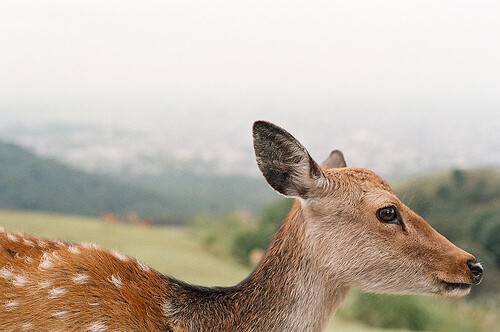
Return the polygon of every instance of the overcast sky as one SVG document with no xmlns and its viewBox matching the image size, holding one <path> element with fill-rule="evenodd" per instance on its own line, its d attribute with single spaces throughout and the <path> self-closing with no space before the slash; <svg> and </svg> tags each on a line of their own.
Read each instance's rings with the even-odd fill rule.
<svg viewBox="0 0 500 332">
<path fill-rule="evenodd" d="M 76 1 L 72 0 L 48 1 L 0 0 L 0 110 L 7 121 L 67 120 L 78 122 L 114 123 L 120 125 L 175 123 L 186 112 L 205 112 L 220 117 L 250 112 L 259 118 L 272 111 L 303 113 L 311 110 L 320 116 L 322 111 L 338 108 L 348 115 L 351 105 L 374 105 L 372 111 L 380 112 L 387 101 L 418 101 L 430 106 L 421 112 L 440 111 L 460 112 L 459 108 L 438 106 L 444 104 L 457 105 L 478 103 L 477 115 L 499 120 L 500 90 L 500 1 L 400 1 L 333 1 L 258 1 L 218 0 L 204 1 L 178 0 L 130 1 L 122 0 Z"/>
</svg>

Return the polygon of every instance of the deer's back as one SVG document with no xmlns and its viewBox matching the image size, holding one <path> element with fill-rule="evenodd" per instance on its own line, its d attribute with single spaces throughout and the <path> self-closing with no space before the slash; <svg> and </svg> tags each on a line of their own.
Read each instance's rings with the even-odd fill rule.
<svg viewBox="0 0 500 332">
<path fill-rule="evenodd" d="M 168 286 L 161 274 L 149 269 L 146 265 L 118 253 L 101 249 L 93 245 L 77 245 L 59 241 L 52 241 L 0 231 L 0 331 L 46 331 L 50 330 L 71 331 L 122 331 L 124 326 L 129 331 L 159 331 L 166 330 L 162 308 Z"/>
</svg>

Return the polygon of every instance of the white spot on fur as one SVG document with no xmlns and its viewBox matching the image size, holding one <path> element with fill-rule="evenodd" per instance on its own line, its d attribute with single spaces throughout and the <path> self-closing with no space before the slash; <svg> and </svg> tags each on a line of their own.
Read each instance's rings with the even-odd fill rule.
<svg viewBox="0 0 500 332">
<path fill-rule="evenodd" d="M 26 276 L 22 275 L 15 275 L 12 282 L 13 282 L 14 285 L 18 287 L 22 287 L 26 285 L 29 281 L 29 280 Z"/>
<path fill-rule="evenodd" d="M 148 266 L 142 262 L 141 261 L 137 261 L 137 263 L 140 269 L 145 272 L 150 272 L 150 270 L 149 266 Z"/>
<path fill-rule="evenodd" d="M 21 324 L 21 330 L 24 331 L 28 331 L 33 330 L 34 327 L 32 323 L 28 322 Z"/>
<path fill-rule="evenodd" d="M 8 301 L 5 303 L 5 307 L 7 311 L 11 311 L 16 309 L 19 305 L 20 304 L 16 301 L 10 300 L 12 301 Z"/>
<path fill-rule="evenodd" d="M 52 254 L 51 253 L 53 259 L 56 260 L 60 261 L 61 260 L 60 256 L 59 256 L 57 251 L 53 251 Z"/>
<path fill-rule="evenodd" d="M 38 284 L 41 289 L 44 289 L 50 287 L 52 284 L 52 282 L 47 280 L 43 280 L 38 283 Z"/>
<path fill-rule="evenodd" d="M 79 254 L 81 253 L 80 249 L 76 246 L 69 246 L 68 249 L 69 252 L 73 254 Z"/>
<path fill-rule="evenodd" d="M 120 277 L 113 274 L 111 277 L 111 280 L 110 280 L 115 286 L 120 287 L 124 284 L 123 283 Z"/>
<path fill-rule="evenodd" d="M 125 255 L 120 253 L 114 250 L 111 251 L 111 252 L 115 258 L 116 258 L 124 262 L 126 262 L 130 259 Z"/>
<path fill-rule="evenodd" d="M 59 297 L 67 293 L 67 290 L 64 288 L 58 287 L 60 288 L 54 288 L 48 291 L 49 295 L 48 297 L 51 299 L 54 299 Z"/>
<path fill-rule="evenodd" d="M 56 241 L 56 245 L 59 247 L 63 248 L 67 246 L 67 244 L 65 242 L 61 241 Z"/>
<path fill-rule="evenodd" d="M 96 244 L 90 243 L 85 243 L 87 242 L 83 243 L 82 242 L 81 246 L 86 249 L 99 249 L 99 248 Z"/>
<path fill-rule="evenodd" d="M 11 277 L 12 277 L 13 273 L 13 271 L 7 268 L 3 267 L 0 270 L 0 276 L 1 276 L 5 279 L 7 279 Z"/>
<path fill-rule="evenodd" d="M 38 268 L 44 270 L 52 268 L 54 264 L 50 254 L 46 253 L 45 252 L 42 256 L 41 261 Z"/>
<path fill-rule="evenodd" d="M 23 242 L 25 245 L 32 246 L 32 247 L 35 246 L 35 243 L 32 241 L 28 239 L 24 238 L 23 237 Z"/>
<path fill-rule="evenodd" d="M 107 329 L 107 325 L 103 322 L 96 322 L 87 327 L 87 331 L 94 332 L 99 332 L 106 331 Z"/>
<path fill-rule="evenodd" d="M 84 284 L 90 281 L 90 277 L 88 275 L 84 274 L 77 274 L 76 276 L 72 278 L 73 282 L 76 284 Z"/>
<path fill-rule="evenodd" d="M 10 241 L 14 242 L 18 242 L 19 240 L 16 235 L 15 235 L 11 233 L 7 233 L 7 237 Z"/>
<path fill-rule="evenodd" d="M 52 315 L 51 316 L 58 319 L 64 319 L 64 317 L 70 312 L 66 311 L 57 311 L 59 312 L 52 313 Z"/>
<path fill-rule="evenodd" d="M 32 263 L 33 261 L 33 259 L 31 257 L 27 256 L 26 258 L 25 256 L 25 261 L 28 263 Z"/>
<path fill-rule="evenodd" d="M 43 240 L 38 240 L 37 242 L 38 246 L 42 247 L 43 248 L 47 247 L 47 242 Z"/>
</svg>

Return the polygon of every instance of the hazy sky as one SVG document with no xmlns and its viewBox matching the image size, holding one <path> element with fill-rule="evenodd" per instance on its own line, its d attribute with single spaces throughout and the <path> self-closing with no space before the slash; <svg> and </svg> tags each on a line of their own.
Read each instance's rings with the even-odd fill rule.
<svg viewBox="0 0 500 332">
<path fill-rule="evenodd" d="M 119 125 L 175 123 L 183 112 L 212 112 L 215 117 L 234 116 L 246 111 L 261 117 L 271 111 L 314 112 L 318 114 L 335 106 L 348 116 L 350 105 L 367 105 L 365 111 L 381 111 L 387 101 L 420 101 L 430 105 L 424 112 L 440 111 L 440 104 L 481 103 L 487 115 L 498 121 L 500 98 L 500 1 L 400 1 L 333 1 L 255 1 L 221 0 L 201 1 L 179 0 L 130 1 L 122 0 L 76 1 L 72 0 L 48 1 L 0 0 L 0 110 L 7 121 L 66 120 L 81 122 L 114 123 Z"/>
</svg>

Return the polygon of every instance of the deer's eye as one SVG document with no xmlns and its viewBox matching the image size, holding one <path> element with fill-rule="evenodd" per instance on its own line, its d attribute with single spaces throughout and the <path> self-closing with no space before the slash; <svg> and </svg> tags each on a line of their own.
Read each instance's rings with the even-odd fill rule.
<svg viewBox="0 0 500 332">
<path fill-rule="evenodd" d="M 400 224 L 399 219 L 399 214 L 397 209 L 393 206 L 389 206 L 389 207 L 382 208 L 377 211 L 377 217 L 381 222 L 386 223 Z"/>
</svg>

